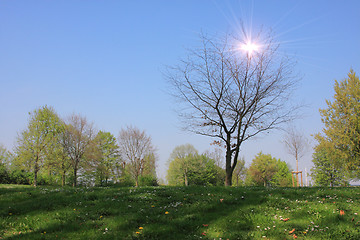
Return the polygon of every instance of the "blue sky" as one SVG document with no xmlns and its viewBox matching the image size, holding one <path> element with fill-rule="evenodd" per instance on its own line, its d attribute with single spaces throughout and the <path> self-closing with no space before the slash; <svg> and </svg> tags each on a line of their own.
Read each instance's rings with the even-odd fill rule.
<svg viewBox="0 0 360 240">
<path fill-rule="evenodd" d="M 87 117 L 100 130 L 108 131 L 117 136 L 121 128 L 131 125 L 147 131 L 158 150 L 158 173 L 163 179 L 166 174 L 166 162 L 173 148 L 180 144 L 191 143 L 201 152 L 211 148 L 211 139 L 182 132 L 176 114 L 172 111 L 174 103 L 166 92 L 168 86 L 162 74 L 165 65 L 176 65 L 180 58 L 186 56 L 186 49 L 198 45 L 200 32 L 218 36 L 227 33 L 239 32 L 239 22 L 243 21 L 247 29 L 272 29 L 275 39 L 281 43 L 280 51 L 297 60 L 296 70 L 303 76 L 294 99 L 310 104 L 304 111 L 304 117 L 293 123 L 311 139 L 310 135 L 321 131 L 322 126 L 318 109 L 325 107 L 325 99 L 332 99 L 334 79 L 343 80 L 352 67 L 359 76 L 360 68 L 360 0 L 337 1 L 248 0 L 240 1 L 201 0 L 151 1 L 0 1 L 0 143 L 12 150 L 17 134 L 26 127 L 29 112 L 45 104 L 53 106 L 62 118 L 74 113 L 79 113 Z M 267 135 L 251 140 L 243 145 L 241 154 L 248 164 L 260 150 L 286 161 L 295 168 L 295 161 L 286 152 L 281 142 L 284 133 L 272 132 Z M 300 162 L 300 168 L 310 170 L 312 149 Z"/>
</svg>

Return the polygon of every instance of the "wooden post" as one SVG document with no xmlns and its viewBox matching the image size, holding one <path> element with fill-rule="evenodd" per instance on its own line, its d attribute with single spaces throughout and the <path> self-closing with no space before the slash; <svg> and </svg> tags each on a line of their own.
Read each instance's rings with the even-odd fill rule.
<svg viewBox="0 0 360 240">
<path fill-rule="evenodd" d="M 292 171 L 292 177 L 293 187 L 295 187 L 294 178 L 294 174 L 296 174 L 296 179 L 297 183 L 296 184 L 298 188 L 299 186 L 303 187 L 303 182 L 302 171 Z M 298 174 L 302 175 L 301 176 L 301 185 L 299 182 Z"/>
</svg>

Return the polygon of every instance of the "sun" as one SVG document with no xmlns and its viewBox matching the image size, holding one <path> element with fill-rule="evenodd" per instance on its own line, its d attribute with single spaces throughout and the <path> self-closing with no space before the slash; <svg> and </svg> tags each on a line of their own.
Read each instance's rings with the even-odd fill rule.
<svg viewBox="0 0 360 240">
<path fill-rule="evenodd" d="M 245 43 L 242 43 L 240 48 L 244 51 L 250 56 L 255 52 L 258 52 L 260 47 L 259 46 L 259 45 L 253 42 L 249 41 Z"/>
</svg>

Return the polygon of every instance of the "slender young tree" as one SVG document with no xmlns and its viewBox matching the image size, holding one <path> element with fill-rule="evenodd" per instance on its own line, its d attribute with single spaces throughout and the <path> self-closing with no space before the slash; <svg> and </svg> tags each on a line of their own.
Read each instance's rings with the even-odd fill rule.
<svg viewBox="0 0 360 240">
<path fill-rule="evenodd" d="M 296 162 L 296 171 L 299 172 L 298 162 L 306 153 L 309 146 L 309 144 L 307 138 L 303 135 L 301 131 L 296 130 L 294 127 L 290 127 L 285 136 L 283 142 L 289 154 L 293 156 L 295 158 Z M 299 186 L 299 178 L 298 174 L 296 174 L 297 186 Z"/>
<path fill-rule="evenodd" d="M 250 42 L 245 42 L 235 38 L 227 37 L 223 39 L 216 38 L 212 39 L 201 35 L 202 46 L 189 51 L 188 58 L 184 60 L 177 66 L 169 67 L 166 76 L 172 88 L 171 93 L 176 98 L 180 116 L 183 121 L 185 129 L 200 135 L 207 136 L 215 139 L 214 143 L 225 148 L 225 167 L 226 175 L 225 186 L 232 186 L 232 175 L 237 163 L 242 143 L 261 133 L 266 133 L 273 129 L 278 127 L 283 123 L 293 119 L 296 107 L 292 106 L 290 98 L 297 80 L 292 73 L 293 62 L 286 58 L 282 58 L 277 53 L 278 45 L 274 44 L 271 38 L 264 40 L 259 48 Z"/>
</svg>

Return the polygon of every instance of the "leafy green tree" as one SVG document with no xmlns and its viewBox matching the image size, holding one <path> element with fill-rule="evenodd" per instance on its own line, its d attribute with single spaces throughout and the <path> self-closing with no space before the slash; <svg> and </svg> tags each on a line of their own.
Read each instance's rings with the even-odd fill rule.
<svg viewBox="0 0 360 240">
<path fill-rule="evenodd" d="M 187 162 L 192 166 L 188 169 L 188 184 L 191 185 L 211 185 L 211 182 L 214 183 L 216 171 L 214 171 L 214 161 L 210 159 L 203 155 L 191 155 L 187 156 L 188 160 Z"/>
<path fill-rule="evenodd" d="M 188 156 L 194 156 L 198 154 L 198 152 L 193 145 L 189 144 L 185 144 L 175 147 L 174 149 L 170 156 L 169 161 L 169 168 L 167 177 L 170 185 L 177 185 L 177 183 L 184 183 L 180 185 L 183 185 L 188 186 L 189 184 L 188 179 L 188 175 L 191 167 L 191 161 L 190 163 L 191 157 Z"/>
<path fill-rule="evenodd" d="M 11 160 L 12 155 L 1 143 L 0 145 L 0 163 L 4 164 L 4 166 L 9 167 Z"/>
<path fill-rule="evenodd" d="M 279 159 L 274 158 L 269 154 L 263 154 L 261 151 L 253 160 L 248 170 L 248 177 L 247 182 L 252 185 L 275 186 L 290 186 L 291 182 L 291 174 L 287 164 Z"/>
<path fill-rule="evenodd" d="M 16 152 L 17 156 L 17 164 L 29 171 L 32 171 L 34 178 L 33 182 L 34 186 L 37 186 L 37 180 L 39 172 L 49 158 L 47 159 L 51 154 L 58 134 L 61 130 L 62 125 L 60 119 L 52 107 L 43 106 L 37 109 L 30 113 L 29 112 L 30 117 L 27 129 L 21 132 L 17 140 Z"/>
<path fill-rule="evenodd" d="M 186 185 L 184 186 L 193 185 L 220 185 L 224 183 L 225 176 L 223 169 L 221 169 L 216 165 L 214 160 L 203 154 L 202 155 L 196 154 L 190 154 L 183 158 L 176 158 L 169 163 L 169 167 L 167 177 L 168 181 L 170 185 Z"/>
<path fill-rule="evenodd" d="M 94 140 L 95 147 L 97 152 L 96 157 L 93 162 L 93 167 L 96 172 L 96 178 L 101 186 L 104 180 L 106 185 L 109 179 L 114 178 L 116 173 L 113 171 L 115 164 L 120 160 L 119 153 L 119 148 L 116 142 L 116 138 L 109 132 L 99 131 L 97 135 Z"/>
<path fill-rule="evenodd" d="M 271 184 L 273 186 L 284 187 L 288 187 L 292 186 L 292 178 L 291 171 L 288 165 L 285 161 L 281 161 L 279 158 L 277 161 L 277 171 L 274 175 L 272 179 Z"/>
<path fill-rule="evenodd" d="M 347 78 L 340 82 L 335 81 L 334 90 L 335 92 L 333 101 L 326 100 L 327 108 L 320 110 L 321 119 L 325 126 L 322 131 L 322 133 L 318 133 L 315 137 L 319 144 L 326 148 L 327 153 L 334 162 L 335 169 L 345 168 L 350 172 L 354 172 L 357 176 L 352 177 L 359 177 L 360 173 L 360 93 L 360 82 L 358 77 L 352 69 Z"/>
<path fill-rule="evenodd" d="M 3 183 L 10 183 L 10 179 L 8 166 L 10 153 L 8 152 L 4 146 L 0 144 L 0 184 Z"/>
<path fill-rule="evenodd" d="M 334 187 L 332 186 L 347 185 L 348 183 L 348 178 L 346 177 L 346 173 L 345 169 L 336 167 L 332 158 L 331 154 L 326 149 L 321 147 L 322 146 L 317 146 L 313 155 L 313 161 L 314 166 L 311 170 L 311 176 L 314 181 L 316 186 L 329 186 Z"/>
</svg>

